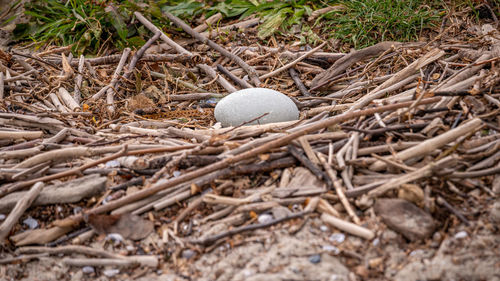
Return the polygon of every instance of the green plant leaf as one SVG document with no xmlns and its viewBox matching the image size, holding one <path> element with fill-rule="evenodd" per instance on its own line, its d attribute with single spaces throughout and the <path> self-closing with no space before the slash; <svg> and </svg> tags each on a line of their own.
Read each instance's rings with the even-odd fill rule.
<svg viewBox="0 0 500 281">
<path fill-rule="evenodd" d="M 270 15 L 261 26 L 258 33 L 259 38 L 264 39 L 268 37 L 276 32 L 286 18 L 286 12 L 285 12 L 281 10 L 279 12 L 273 15 Z"/>
<path fill-rule="evenodd" d="M 198 2 L 190 0 L 191 1 L 186 1 L 182 2 L 177 5 L 173 6 L 164 6 L 161 10 L 165 12 L 168 12 L 178 17 L 184 18 L 186 17 L 193 16 L 201 12 L 201 8 L 205 5 L 202 3 Z"/>
</svg>

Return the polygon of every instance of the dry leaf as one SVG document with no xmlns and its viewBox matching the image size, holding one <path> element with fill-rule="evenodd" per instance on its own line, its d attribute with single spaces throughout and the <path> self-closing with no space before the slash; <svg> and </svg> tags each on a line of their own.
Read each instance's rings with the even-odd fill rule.
<svg viewBox="0 0 500 281">
<path fill-rule="evenodd" d="M 201 192 L 201 188 L 194 183 L 193 182 L 190 186 L 191 194 L 193 195 Z"/>
<path fill-rule="evenodd" d="M 269 159 L 270 155 L 268 154 L 259 154 L 259 156 L 258 156 L 261 161 L 265 161 Z"/>
</svg>

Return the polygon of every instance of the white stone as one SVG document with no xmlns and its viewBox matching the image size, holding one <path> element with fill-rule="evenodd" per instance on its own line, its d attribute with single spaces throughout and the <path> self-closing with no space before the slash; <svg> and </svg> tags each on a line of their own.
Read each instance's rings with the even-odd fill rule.
<svg viewBox="0 0 500 281">
<path fill-rule="evenodd" d="M 244 125 L 251 125 L 290 121 L 299 119 L 299 112 L 297 107 L 291 99 L 282 93 L 270 89 L 262 88 L 249 88 L 243 90 L 237 91 L 225 97 L 217 103 L 214 112 L 216 120 L 221 123 L 223 127 L 233 126 L 237 126 L 261 116 L 266 113 L 270 113 L 265 116 L 257 120 Z"/>
</svg>

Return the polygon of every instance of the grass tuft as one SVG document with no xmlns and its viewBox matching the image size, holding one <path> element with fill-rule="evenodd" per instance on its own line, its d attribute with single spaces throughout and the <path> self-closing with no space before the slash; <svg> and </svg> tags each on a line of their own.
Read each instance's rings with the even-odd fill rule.
<svg viewBox="0 0 500 281">
<path fill-rule="evenodd" d="M 321 27 L 333 37 L 356 48 L 361 48 L 369 46 L 381 41 L 391 40 L 398 41 L 408 41 L 417 40 L 424 29 L 436 26 L 440 21 L 440 9 L 427 5 L 429 1 L 413 0 L 366 0 L 362 1 L 356 0 L 351 1 L 341 1 L 341 4 L 345 6 L 345 9 L 332 11 L 323 15 L 316 20 L 316 25 Z"/>
</svg>

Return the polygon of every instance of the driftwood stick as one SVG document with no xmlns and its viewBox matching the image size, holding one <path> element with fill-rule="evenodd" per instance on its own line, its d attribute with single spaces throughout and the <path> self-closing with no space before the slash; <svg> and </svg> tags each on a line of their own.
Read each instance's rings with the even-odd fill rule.
<svg viewBox="0 0 500 281">
<path fill-rule="evenodd" d="M 212 38 L 216 36 L 221 32 L 225 32 L 231 30 L 236 30 L 243 29 L 256 25 L 260 22 L 260 18 L 256 17 L 248 20 L 243 21 L 239 21 L 233 24 L 231 24 L 224 26 L 219 27 L 209 30 L 206 31 L 200 34 L 208 38 Z"/>
<path fill-rule="evenodd" d="M 125 48 L 122 54 L 119 62 L 112 77 L 111 82 L 97 93 L 93 95 L 89 100 L 94 101 L 100 98 L 105 93 L 111 92 L 111 96 L 117 83 L 123 68 L 125 65 L 126 61 L 128 58 L 131 51 L 131 49 L 129 48 Z M 106 88 L 106 90 L 103 89 Z"/>
<path fill-rule="evenodd" d="M 293 68 L 293 67 L 289 69 L 289 72 L 290 76 L 303 96 L 307 96 L 305 97 L 311 96 L 311 95 L 305 86 L 302 82 L 297 71 Z"/>
<path fill-rule="evenodd" d="M 219 75 L 209 66 L 205 64 L 198 64 L 198 67 L 206 74 L 212 79 L 216 79 L 221 86 L 223 87 L 230 93 L 237 91 L 237 89 L 223 77 Z"/>
<path fill-rule="evenodd" d="M 288 220 L 303 217 L 311 212 L 305 211 L 303 212 L 295 213 L 291 215 L 281 218 L 272 220 L 268 222 L 259 224 L 253 224 L 235 228 L 228 231 L 216 235 L 210 236 L 205 238 L 188 240 L 189 243 L 198 244 L 205 246 L 210 245 L 223 238 L 234 235 L 240 233 L 253 230 L 264 228 L 283 222 Z"/>
<path fill-rule="evenodd" d="M 451 156 L 448 156 L 436 162 L 432 162 L 419 169 L 409 173 L 396 178 L 392 179 L 380 186 L 370 191 L 368 195 L 375 197 L 379 196 L 392 189 L 396 189 L 403 184 L 433 175 L 437 170 L 443 169 L 449 166 L 457 160 Z"/>
<path fill-rule="evenodd" d="M 361 223 L 359 218 L 355 213 L 347 198 L 344 193 L 342 188 L 341 181 L 337 179 L 336 173 L 327 162 L 325 158 L 322 154 L 318 153 L 318 157 L 325 170 L 327 174 L 330 178 L 333 183 L 333 185 L 338 196 L 345 209 L 351 218 L 354 222 L 355 223 L 359 225 Z"/>
<path fill-rule="evenodd" d="M 106 182 L 106 178 L 97 174 L 92 174 L 81 178 L 80 178 L 53 185 L 45 186 L 31 206 L 36 206 L 52 204 L 71 203 L 78 203 L 81 199 L 90 197 L 98 194 L 104 191 Z M 7 196 L 0 198 L 0 213 L 9 212 L 22 198 L 27 196 L 28 191 L 9 193 Z"/>
<path fill-rule="evenodd" d="M 4 85 L 5 87 L 4 75 L 2 71 L 0 71 L 0 100 L 2 100 L 3 102 L 4 96 L 4 92 L 5 88 Z"/>
<path fill-rule="evenodd" d="M 109 89 L 106 92 L 106 100 L 108 113 L 113 116 L 114 110 L 114 94 L 117 90 L 117 86 L 119 85 L 119 76 L 128 58 L 131 51 L 131 49 L 129 48 L 125 48 L 119 63 L 113 75 L 110 85 Z"/>
<path fill-rule="evenodd" d="M 49 96 L 53 105 L 56 107 L 59 112 L 64 113 L 69 112 L 69 111 L 60 101 L 56 94 L 52 93 L 50 93 Z"/>
<path fill-rule="evenodd" d="M 138 61 L 145 62 L 159 62 L 164 61 L 177 62 L 181 62 L 185 63 L 191 61 L 191 57 L 185 54 L 144 54 Z M 89 65 L 105 65 L 114 64 L 118 63 L 121 57 L 121 54 L 114 54 L 112 55 L 93 58 L 86 58 L 84 63 L 89 69 Z M 61 60 L 52 60 L 57 64 L 61 64 Z M 71 66 L 77 66 L 77 61 L 73 61 Z"/>
<path fill-rule="evenodd" d="M 210 47 L 235 62 L 246 71 L 255 86 L 260 86 L 260 81 L 258 75 L 254 68 L 249 65 L 240 58 L 233 54 L 214 42 L 209 39 L 203 35 L 195 31 L 189 26 L 177 17 L 167 12 L 163 13 L 173 22 L 178 26 L 182 28 L 183 30 L 196 39 L 201 42 L 208 45 Z"/>
<path fill-rule="evenodd" d="M 133 71 L 134 70 L 137 63 L 143 56 L 147 49 L 160 37 L 162 33 L 159 31 L 154 34 L 154 36 L 147 41 L 134 55 L 131 60 L 124 75 L 123 74 L 124 79 L 128 79 L 130 75 Z"/>
<path fill-rule="evenodd" d="M 4 139 L 13 140 L 23 140 L 21 139 L 27 140 L 31 140 L 40 138 L 44 135 L 43 131 L 0 131 L 0 140 L 6 140 Z"/>
<path fill-rule="evenodd" d="M 201 100 L 213 98 L 223 98 L 224 96 L 223 94 L 211 93 L 193 93 L 189 94 L 171 95 L 166 96 L 171 101 L 182 101 Z"/>
<path fill-rule="evenodd" d="M 304 59 L 311 55 L 323 47 L 326 43 L 327 42 L 324 42 L 320 44 L 320 45 L 304 54 L 298 58 L 291 62 L 267 74 L 261 76 L 258 78 L 263 80 L 274 76 L 288 69 L 293 67 L 298 63 Z"/>
<path fill-rule="evenodd" d="M 402 163 L 399 163 L 394 160 L 393 160 L 379 156 L 378 155 L 373 153 L 371 156 L 387 164 L 387 165 L 395 167 L 403 170 L 412 172 L 413 171 L 417 170 L 417 168 L 411 167 L 406 165 Z"/>
<path fill-rule="evenodd" d="M 62 262 L 67 265 L 83 267 L 84 266 L 106 266 L 127 267 L 140 266 L 157 267 L 158 263 L 158 258 L 154 256 L 130 256 L 125 259 L 112 258 L 108 259 L 104 258 L 96 259 L 98 258 L 64 258 Z"/>
<path fill-rule="evenodd" d="M 197 32 L 203 32 L 212 25 L 222 19 L 222 14 L 220 13 L 216 13 L 207 19 L 201 24 L 194 28 L 193 29 Z"/>
<path fill-rule="evenodd" d="M 437 199 L 437 203 L 443 206 L 456 216 L 467 226 L 471 225 L 470 224 L 469 220 L 460 212 L 450 204 L 443 198 L 440 196 L 438 196 Z"/>
<path fill-rule="evenodd" d="M 321 220 L 341 230 L 346 232 L 360 237 L 369 240 L 373 239 L 376 235 L 370 230 L 365 228 L 349 222 L 340 219 L 330 215 L 324 212 L 321 216 Z"/>
<path fill-rule="evenodd" d="M 173 48 L 180 54 L 184 55 L 188 55 L 189 57 L 193 57 L 194 55 L 190 52 L 185 49 L 181 46 L 171 39 L 157 27 L 143 16 L 140 12 L 134 12 L 134 14 L 139 21 L 151 31 L 156 34 L 156 33 L 160 32 L 161 33 L 161 37 L 160 38 Z"/>
<path fill-rule="evenodd" d="M 75 86 L 73 96 L 73 98 L 77 104 L 80 104 L 81 98 L 81 88 L 83 80 L 83 74 L 82 76 L 84 66 L 85 64 L 85 59 L 84 55 L 81 55 L 79 60 L 78 63 L 78 72 L 75 78 Z"/>
<path fill-rule="evenodd" d="M 315 90 L 327 85 L 332 80 L 330 79 L 342 73 L 357 62 L 367 58 L 373 57 L 385 52 L 390 49 L 401 45 L 401 43 L 395 42 L 382 42 L 375 45 L 359 50 L 353 52 L 344 56 L 338 60 L 327 70 L 314 78 L 311 84 L 311 91 Z"/>
<path fill-rule="evenodd" d="M 31 205 L 32 203 L 37 197 L 41 191 L 44 185 L 42 182 L 37 182 L 23 198 L 19 200 L 14 208 L 9 215 L 5 220 L 0 226 L 0 243 L 3 244 L 5 239 L 8 235 L 12 228 L 23 214 Z"/>
<path fill-rule="evenodd" d="M 240 86 L 242 88 L 253 88 L 253 86 L 244 80 L 239 78 L 220 64 L 217 64 L 217 70 L 218 70 Z"/>
<path fill-rule="evenodd" d="M 19 190 L 27 186 L 29 186 L 39 181 L 44 182 L 59 178 L 68 176 L 81 174 L 81 172 L 87 169 L 109 161 L 127 155 L 127 145 L 124 145 L 121 150 L 114 154 L 100 159 L 69 170 L 35 179 L 17 183 L 12 186 L 5 188 L 0 190 L 0 197 L 2 197 L 9 193 Z"/>
<path fill-rule="evenodd" d="M 128 257 L 126 256 L 116 254 L 109 251 L 103 250 L 98 249 L 85 246 L 73 245 L 64 245 L 66 246 L 54 247 L 35 246 L 23 247 L 16 249 L 16 254 L 25 254 L 46 253 L 51 255 L 58 254 L 64 254 L 68 255 L 73 254 L 82 254 L 92 256 L 108 258 L 117 258 L 124 259 Z"/>
<path fill-rule="evenodd" d="M 487 169 L 469 172 L 455 172 L 448 177 L 455 178 L 469 178 L 480 177 L 497 174 L 500 174 L 500 163 L 495 167 L 489 168 Z"/>
<path fill-rule="evenodd" d="M 329 177 L 327 177 L 325 173 L 319 169 L 320 168 L 308 158 L 300 151 L 292 145 L 289 145 L 288 148 L 289 152 L 300 162 L 311 171 L 313 175 L 314 175 L 319 179 L 321 179 L 325 181 L 328 187 L 332 187 L 334 185 L 333 184 Z"/>
<path fill-rule="evenodd" d="M 482 122 L 478 117 L 452 130 L 446 132 L 440 135 L 422 142 L 419 144 L 402 151 L 398 152 L 395 156 L 390 156 L 394 159 L 398 159 L 402 161 L 415 157 L 428 154 L 428 153 L 453 141 L 460 137 L 465 135 L 478 129 L 482 126 Z M 376 171 L 380 171 L 386 168 L 387 164 L 379 160 L 370 166 L 370 169 Z"/>
<path fill-rule="evenodd" d="M 333 216 L 338 217 L 340 216 L 339 212 L 326 200 L 322 198 L 320 198 L 320 200 L 317 206 L 317 210 L 320 212 L 329 214 Z"/>
<path fill-rule="evenodd" d="M 362 108 L 368 104 L 375 99 L 380 97 L 385 94 L 384 89 L 388 88 L 393 85 L 398 85 L 399 88 L 411 81 L 406 81 L 411 78 L 413 74 L 423 67 L 435 61 L 444 55 L 446 53 L 442 50 L 438 49 L 434 49 L 415 61 L 400 71 L 370 92 L 357 101 L 356 100 L 355 104 L 348 110 L 351 111 Z M 406 83 L 397 83 L 403 81 Z"/>
<path fill-rule="evenodd" d="M 77 111 L 81 110 L 81 109 L 80 105 L 79 105 L 65 88 L 61 87 L 59 89 L 59 96 L 66 106 L 66 107 L 70 109 L 70 111 Z"/>
</svg>

